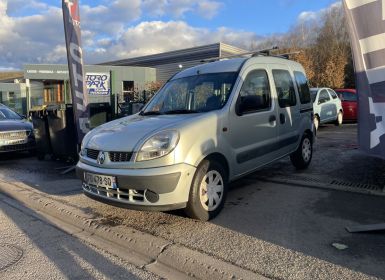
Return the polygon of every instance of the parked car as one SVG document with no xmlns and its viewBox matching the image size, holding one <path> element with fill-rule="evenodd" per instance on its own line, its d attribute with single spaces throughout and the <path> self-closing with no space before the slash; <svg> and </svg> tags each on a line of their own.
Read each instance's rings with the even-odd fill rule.
<svg viewBox="0 0 385 280">
<path fill-rule="evenodd" d="M 35 147 L 35 139 L 33 131 L 33 127 L 31 123 L 21 116 L 6 106 L 0 103 L 0 153 L 8 152 L 23 151 L 32 151 Z"/>
<path fill-rule="evenodd" d="M 207 220 L 216 216 L 223 208 L 228 188 L 228 183 L 252 172 L 262 166 L 288 155 L 296 168 L 303 169 L 307 167 L 312 159 L 313 131 L 312 115 L 313 110 L 307 81 L 303 67 L 297 63 L 283 58 L 258 56 L 250 58 L 236 58 L 204 64 L 179 72 L 162 87 L 140 113 L 104 124 L 89 132 L 83 139 L 77 170 L 85 194 L 90 197 L 111 204 L 141 210 L 167 210 L 184 208 L 188 216 L 202 220 Z"/>
<path fill-rule="evenodd" d="M 320 124 L 328 123 L 333 122 L 337 125 L 342 125 L 343 121 L 344 112 L 342 108 L 341 101 L 335 91 L 329 88 L 310 88 L 313 103 L 314 113 L 314 124 L 316 131 Z"/>
<path fill-rule="evenodd" d="M 356 90 L 354 89 L 337 89 L 335 90 L 341 100 L 344 114 L 344 120 L 351 121 L 357 121 L 357 97 Z"/>
</svg>

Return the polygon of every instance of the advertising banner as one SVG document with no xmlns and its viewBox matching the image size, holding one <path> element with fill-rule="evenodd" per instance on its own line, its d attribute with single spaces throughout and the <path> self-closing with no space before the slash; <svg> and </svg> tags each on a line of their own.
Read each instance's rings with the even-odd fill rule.
<svg viewBox="0 0 385 280">
<path fill-rule="evenodd" d="M 359 109 L 358 133 L 360 149 L 372 155 L 385 158 L 385 0 L 344 0 L 343 2 L 348 22 L 354 60 L 354 64 L 356 79 L 356 88 L 358 93 Z"/>
<path fill-rule="evenodd" d="M 72 97 L 75 124 L 77 129 L 77 143 L 80 144 L 84 136 L 89 130 L 89 119 L 88 100 L 86 92 L 86 85 L 84 81 L 84 75 L 83 60 L 81 44 L 80 18 L 79 11 L 79 5 L 78 0 L 63 0 L 62 3 L 64 27 L 67 52 L 68 64 Z"/>
<path fill-rule="evenodd" d="M 102 96 L 110 95 L 111 91 L 110 86 L 110 73 L 86 73 L 86 79 L 87 93 L 90 95 L 104 95 Z"/>
</svg>

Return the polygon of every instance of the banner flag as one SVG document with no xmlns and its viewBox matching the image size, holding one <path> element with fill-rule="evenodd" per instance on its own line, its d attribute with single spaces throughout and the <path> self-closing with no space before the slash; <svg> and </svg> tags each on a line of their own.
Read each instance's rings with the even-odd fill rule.
<svg viewBox="0 0 385 280">
<path fill-rule="evenodd" d="M 80 24 L 79 5 L 78 0 L 62 0 L 63 18 L 67 52 L 68 65 L 70 81 L 75 124 L 77 129 L 77 142 L 80 144 L 84 136 L 89 130 L 89 120 L 88 97 L 86 93 L 86 85 L 84 79 L 84 72 L 82 51 L 81 44 L 81 35 Z"/>
<path fill-rule="evenodd" d="M 358 95 L 359 105 L 358 136 L 360 149 L 372 155 L 385 158 L 385 0 L 344 0 L 343 3 L 348 22 L 354 61 L 354 65 L 356 78 L 356 87 Z"/>
</svg>

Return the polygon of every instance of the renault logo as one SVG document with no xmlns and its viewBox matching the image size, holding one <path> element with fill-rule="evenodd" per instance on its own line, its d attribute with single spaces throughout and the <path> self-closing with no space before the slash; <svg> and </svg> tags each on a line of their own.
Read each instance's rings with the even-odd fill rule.
<svg viewBox="0 0 385 280">
<path fill-rule="evenodd" d="M 105 153 L 101 151 L 98 156 L 97 161 L 98 164 L 103 164 L 105 160 Z"/>
</svg>

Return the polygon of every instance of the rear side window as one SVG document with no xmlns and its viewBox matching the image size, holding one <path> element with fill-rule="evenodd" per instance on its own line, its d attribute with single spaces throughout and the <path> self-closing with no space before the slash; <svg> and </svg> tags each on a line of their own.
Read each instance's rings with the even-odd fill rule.
<svg viewBox="0 0 385 280">
<path fill-rule="evenodd" d="M 307 79 L 305 75 L 301 72 L 297 71 L 294 71 L 294 74 L 298 90 L 301 104 L 303 104 L 310 103 L 311 101 L 310 91 Z"/>
<path fill-rule="evenodd" d="M 328 89 L 328 91 L 332 97 L 334 99 L 338 98 L 338 97 L 334 90 Z"/>
<path fill-rule="evenodd" d="M 242 111 L 248 113 L 263 110 L 269 109 L 271 106 L 271 94 L 268 76 L 266 71 L 261 69 L 250 71 L 243 84 L 240 92 L 240 96 L 242 107 Z"/>
<path fill-rule="evenodd" d="M 272 71 L 275 84 L 278 97 L 278 102 L 280 107 L 282 108 L 286 107 L 295 106 L 296 104 L 296 97 L 295 93 L 294 84 L 290 74 L 289 71 L 285 70 L 274 70 Z"/>
<path fill-rule="evenodd" d="M 330 100 L 330 97 L 327 91 L 328 90 L 322 89 L 324 90 L 321 90 L 320 94 L 319 92 L 318 104 L 324 103 Z"/>
</svg>

